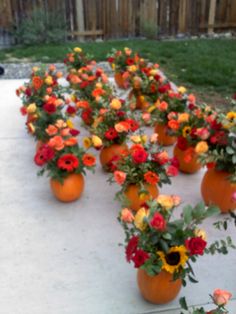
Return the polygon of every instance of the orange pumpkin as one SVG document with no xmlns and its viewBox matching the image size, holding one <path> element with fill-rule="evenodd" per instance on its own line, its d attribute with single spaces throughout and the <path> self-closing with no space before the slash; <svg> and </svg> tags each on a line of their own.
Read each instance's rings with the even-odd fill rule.
<svg viewBox="0 0 236 314">
<path fill-rule="evenodd" d="M 111 146 L 107 147 L 103 147 L 100 153 L 100 162 L 103 168 L 106 169 L 111 160 L 116 156 L 120 156 L 121 155 L 125 152 L 127 152 L 128 148 L 126 144 L 118 145 L 120 144 L 112 144 Z"/>
<path fill-rule="evenodd" d="M 135 109 L 145 110 L 147 108 L 148 104 L 142 97 L 143 97 L 139 92 L 136 97 L 135 95 L 136 103 Z M 128 96 L 129 100 L 130 99 L 132 98 L 134 94 L 133 90 L 131 90 Z"/>
<path fill-rule="evenodd" d="M 156 124 L 154 130 L 158 135 L 158 142 L 160 145 L 167 146 L 173 145 L 176 141 L 178 139 L 174 136 L 169 136 L 167 132 L 168 128 L 166 125 L 162 124 Z"/>
<path fill-rule="evenodd" d="M 77 200 L 81 195 L 84 189 L 84 177 L 80 174 L 70 174 L 64 179 L 63 183 L 60 183 L 59 181 L 52 179 L 50 181 L 51 190 L 57 199 L 63 202 L 71 202 Z"/>
<path fill-rule="evenodd" d="M 156 185 L 152 185 L 144 184 L 145 189 L 149 192 L 147 194 L 143 194 L 140 199 L 140 187 L 134 184 L 130 184 L 124 193 L 127 199 L 129 200 L 130 204 L 129 206 L 132 210 L 137 211 L 139 210 L 143 203 L 144 203 L 152 198 L 156 198 L 159 194 L 159 191 Z"/>
<path fill-rule="evenodd" d="M 122 76 L 122 73 L 118 72 L 116 72 L 114 76 L 115 81 L 117 85 L 120 89 L 126 89 L 127 87 L 125 86 L 125 82 Z"/>
<path fill-rule="evenodd" d="M 164 304 L 169 302 L 176 298 L 182 287 L 182 283 L 181 279 L 176 279 L 178 280 L 173 281 L 173 275 L 165 271 L 161 271 L 158 275 L 154 276 L 149 276 L 144 269 L 138 269 L 137 276 L 137 281 L 139 289 L 144 299 L 152 303 L 157 304 Z"/>
<path fill-rule="evenodd" d="M 173 155 L 177 158 L 179 163 L 179 170 L 185 173 L 192 174 L 200 170 L 202 166 L 201 165 L 197 160 L 197 155 L 194 151 L 194 147 L 193 149 L 192 158 L 189 162 L 187 162 L 184 160 L 186 152 L 185 150 L 181 150 L 177 145 L 174 147 Z"/>
<path fill-rule="evenodd" d="M 236 202 L 233 202 L 232 197 L 233 193 L 236 193 L 236 184 L 230 182 L 227 178 L 230 174 L 224 171 L 218 171 L 213 168 L 207 170 L 203 178 L 201 185 L 201 193 L 205 203 L 208 205 L 213 204 L 217 205 L 221 210 L 222 213 L 226 213 L 232 210 L 236 209 Z"/>
</svg>

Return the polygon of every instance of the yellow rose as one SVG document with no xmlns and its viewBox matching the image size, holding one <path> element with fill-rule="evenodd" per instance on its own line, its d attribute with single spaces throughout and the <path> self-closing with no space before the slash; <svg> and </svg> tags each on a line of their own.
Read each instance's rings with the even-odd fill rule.
<svg viewBox="0 0 236 314">
<path fill-rule="evenodd" d="M 80 47 L 76 47 L 72 50 L 77 53 L 83 52 L 82 51 L 82 49 Z"/>
<path fill-rule="evenodd" d="M 52 76 L 47 76 L 45 80 L 45 83 L 48 85 L 52 85 L 53 84 L 53 80 Z"/>
<path fill-rule="evenodd" d="M 147 135 L 142 135 L 141 137 L 142 143 L 146 144 L 144 143 L 146 143 L 148 139 Z"/>
<path fill-rule="evenodd" d="M 156 200 L 157 200 L 158 203 L 167 210 L 168 210 L 174 207 L 174 201 L 172 197 L 168 195 L 159 195 Z"/>
<path fill-rule="evenodd" d="M 153 69 L 150 71 L 150 75 L 154 76 L 158 74 L 159 70 L 157 69 Z"/>
<path fill-rule="evenodd" d="M 92 135 L 92 144 L 93 144 L 95 148 L 100 148 L 102 145 L 103 144 L 101 139 L 97 136 L 96 135 Z"/>
<path fill-rule="evenodd" d="M 207 239 L 207 235 L 205 231 L 206 230 L 200 229 L 196 229 L 194 232 L 194 233 L 196 237 L 200 237 L 204 240 L 206 241 Z"/>
<path fill-rule="evenodd" d="M 133 65 L 131 66 L 129 66 L 128 69 L 129 72 L 136 72 L 137 70 L 137 66 Z"/>
<path fill-rule="evenodd" d="M 202 154 L 208 151 L 208 147 L 209 149 L 207 142 L 203 141 L 201 141 L 196 145 L 195 150 L 195 152 L 198 154 Z"/>
<path fill-rule="evenodd" d="M 178 92 L 182 94 L 185 94 L 187 90 L 184 86 L 180 86 L 178 89 Z"/>
<path fill-rule="evenodd" d="M 141 137 L 138 135 L 134 135 L 130 137 L 130 140 L 134 143 L 139 144 L 137 143 L 141 143 Z"/>
<path fill-rule="evenodd" d="M 115 110 L 119 110 L 121 107 L 122 106 L 120 100 L 115 98 L 115 99 L 112 100 L 110 104 L 110 107 Z"/>
<path fill-rule="evenodd" d="M 187 113 L 180 113 L 178 116 L 178 121 L 179 123 L 188 122 L 189 120 L 189 114 Z"/>
<path fill-rule="evenodd" d="M 30 104 L 27 108 L 27 112 L 30 113 L 34 113 L 35 112 L 37 108 L 35 103 Z"/>
<path fill-rule="evenodd" d="M 115 70 L 116 66 L 113 62 L 111 65 L 111 66 L 113 70 Z"/>
<path fill-rule="evenodd" d="M 140 208 L 136 214 L 134 220 L 134 225 L 139 229 L 142 231 L 147 227 L 147 223 L 144 220 L 144 218 L 148 217 L 148 213 L 145 208 Z"/>
<path fill-rule="evenodd" d="M 85 149 L 89 149 L 91 147 L 92 143 L 91 139 L 87 137 L 86 136 L 83 140 L 83 147 L 84 145 Z"/>
<path fill-rule="evenodd" d="M 74 124 L 73 123 L 71 120 L 67 120 L 66 123 L 69 128 L 73 129 L 74 128 Z"/>
<path fill-rule="evenodd" d="M 155 78 L 152 76 L 150 76 L 149 79 L 151 81 Z"/>
<path fill-rule="evenodd" d="M 72 94 L 70 97 L 72 102 L 75 102 L 77 98 L 75 95 L 76 94 Z"/>
</svg>

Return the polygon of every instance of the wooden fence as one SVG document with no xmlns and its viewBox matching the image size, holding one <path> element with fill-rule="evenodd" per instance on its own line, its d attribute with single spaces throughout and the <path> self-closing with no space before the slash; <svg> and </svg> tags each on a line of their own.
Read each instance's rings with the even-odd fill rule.
<svg viewBox="0 0 236 314">
<path fill-rule="evenodd" d="M 236 0 L 0 0 L 0 28 L 7 32 L 13 24 L 17 27 L 22 19 L 29 15 L 32 11 L 34 7 L 39 7 L 48 12 L 61 12 L 68 26 L 69 39 L 80 39 L 90 37 L 94 38 L 101 36 L 106 39 L 111 38 L 133 37 L 142 35 L 151 31 L 161 36 L 175 35 L 179 33 L 198 34 L 204 32 L 222 31 L 236 29 Z"/>
</svg>

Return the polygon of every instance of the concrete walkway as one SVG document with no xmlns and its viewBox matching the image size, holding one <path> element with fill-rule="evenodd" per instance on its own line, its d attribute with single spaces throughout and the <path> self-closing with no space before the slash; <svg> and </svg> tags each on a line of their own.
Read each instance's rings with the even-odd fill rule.
<svg viewBox="0 0 236 314">
<path fill-rule="evenodd" d="M 0 85 L 0 123 L 1 127 L 0 142 L 0 202 L 1 206 L 0 231 L 0 313 L 5 314 L 137 314 L 157 313 L 180 314 L 178 300 L 163 306 L 152 305 L 144 301 L 137 290 L 135 269 L 125 261 L 123 248 L 117 245 L 123 241 L 123 232 L 116 220 L 120 205 L 112 199 L 118 187 L 106 183 L 107 175 L 102 172 L 99 165 L 96 174 L 87 174 L 84 196 L 78 201 L 70 204 L 59 203 L 51 194 L 47 177 L 37 178 L 36 173 L 38 169 L 33 162 L 35 144 L 24 128 L 24 119 L 19 113 L 20 101 L 15 95 L 15 89 L 22 84 L 23 80 L 1 80 Z M 190 304 L 206 304 L 209 300 L 209 294 L 216 288 L 228 289 L 236 298 L 236 251 L 231 251 L 230 255 L 217 257 L 204 256 L 193 266 L 200 283 L 189 285 L 181 291 L 181 296 L 185 296 Z M 201 200 L 199 187 L 204 170 L 194 175 L 181 175 L 173 179 L 173 185 L 163 187 L 162 193 L 179 194 L 186 203 L 195 204 Z M 222 232 L 216 231 L 211 225 L 213 221 L 209 219 L 205 225 L 209 241 L 224 236 Z M 236 228 L 232 226 L 225 236 L 230 234 L 236 244 Z M 236 300 L 229 305 L 229 314 L 236 314 Z"/>
</svg>

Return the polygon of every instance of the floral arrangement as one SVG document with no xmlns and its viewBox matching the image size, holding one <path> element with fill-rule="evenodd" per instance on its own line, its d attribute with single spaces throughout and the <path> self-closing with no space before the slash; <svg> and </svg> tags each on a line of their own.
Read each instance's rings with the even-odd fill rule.
<svg viewBox="0 0 236 314">
<path fill-rule="evenodd" d="M 62 76 L 62 72 L 56 72 L 56 69 L 54 65 L 52 65 L 47 69 L 35 67 L 33 68 L 31 77 L 29 82 L 26 83 L 22 86 L 16 90 L 16 94 L 21 98 L 23 105 L 20 109 L 22 115 L 27 116 L 27 120 L 26 123 L 29 133 L 33 134 L 37 139 L 45 141 L 47 136 L 43 130 L 51 123 L 52 123 L 58 119 L 63 118 L 62 109 L 65 103 L 65 100 L 62 94 L 62 90 L 58 83 L 58 79 Z"/>
<path fill-rule="evenodd" d="M 178 278 L 182 279 L 183 285 L 186 285 L 186 277 L 193 282 L 197 282 L 195 278 L 193 269 L 191 263 L 196 262 L 199 257 L 205 254 L 212 254 L 217 253 L 227 254 L 229 248 L 235 248 L 230 237 L 223 241 L 214 241 L 211 245 L 207 246 L 206 232 L 198 227 L 206 218 L 219 213 L 219 209 L 214 206 L 207 208 L 201 203 L 193 207 L 188 205 L 183 208 L 181 218 L 177 220 L 173 218 L 173 210 L 180 202 L 180 198 L 176 196 L 159 195 L 157 199 L 147 203 L 145 207 L 140 208 L 135 214 L 129 208 L 123 208 L 120 213 L 119 220 L 124 229 L 126 235 L 125 242 L 125 251 L 127 261 L 133 263 L 135 268 L 140 268 L 144 270 L 151 276 L 158 275 L 161 271 L 165 271 L 173 275 L 174 280 Z"/>
<path fill-rule="evenodd" d="M 230 176 L 229 178 L 231 182 L 236 182 L 236 118 L 236 111 L 231 111 L 225 114 L 223 113 L 219 113 L 212 118 L 209 122 L 208 137 L 204 140 L 202 144 L 207 148 L 202 151 L 199 158 L 202 163 L 207 165 L 209 169 L 213 167 L 217 170 L 229 172 Z"/>
<path fill-rule="evenodd" d="M 83 52 L 82 48 L 78 47 L 76 47 L 72 50 L 74 51 L 69 52 L 64 60 L 64 63 L 67 67 L 70 72 L 71 69 L 75 70 L 79 70 L 82 67 L 92 62 L 93 57 L 92 56 L 88 54 Z"/>
<path fill-rule="evenodd" d="M 153 134 L 149 139 L 146 135 L 136 135 L 129 137 L 134 144 L 129 149 L 129 153 L 124 156 L 115 162 L 114 167 L 115 170 L 113 175 L 110 179 L 110 183 L 114 181 L 121 186 L 121 190 L 117 194 L 118 197 L 123 195 L 124 192 L 130 184 L 135 184 L 141 188 L 139 193 L 146 193 L 145 184 L 162 186 L 163 183 L 170 183 L 170 176 L 174 176 L 178 174 L 177 164 L 175 158 L 169 158 L 168 153 L 157 145 L 157 134 Z"/>
<path fill-rule="evenodd" d="M 69 128 L 66 122 L 62 120 L 57 120 L 54 125 L 49 125 L 46 131 L 50 136 L 49 141 L 41 146 L 36 153 L 34 160 L 36 164 L 42 168 L 38 174 L 43 175 L 46 171 L 49 177 L 58 181 L 63 182 L 64 178 L 73 173 L 80 173 L 84 174 L 86 169 L 93 170 L 96 162 L 95 157 L 79 146 L 78 141 L 76 137 L 79 133 L 78 130 Z"/>
<path fill-rule="evenodd" d="M 220 289 L 215 289 L 212 296 L 211 294 L 210 296 L 215 306 L 217 306 L 217 308 L 211 311 L 205 311 L 203 307 L 199 308 L 192 308 L 191 312 L 189 308 L 184 297 L 179 300 L 181 307 L 183 310 L 188 311 L 189 314 L 227 314 L 228 312 L 225 306 L 227 305 L 232 296 L 232 295 L 229 291 Z M 181 314 L 185 314 L 183 313 L 181 312 Z"/>
<path fill-rule="evenodd" d="M 107 107 L 99 110 L 97 115 L 94 118 L 94 122 L 92 125 L 90 130 L 93 135 L 92 138 L 94 147 L 98 148 L 111 146 L 113 144 L 122 144 L 126 141 L 128 134 L 135 132 L 139 127 L 139 123 L 128 115 L 126 106 L 125 102 L 121 99 L 113 98 L 110 102 Z"/>
</svg>

